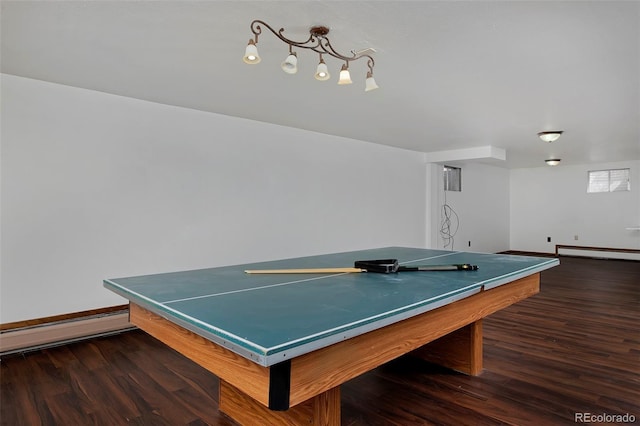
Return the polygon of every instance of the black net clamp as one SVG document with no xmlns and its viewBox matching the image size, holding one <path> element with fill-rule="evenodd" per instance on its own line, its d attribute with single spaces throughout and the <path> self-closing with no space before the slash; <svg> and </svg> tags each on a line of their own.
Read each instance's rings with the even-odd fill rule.
<svg viewBox="0 0 640 426">
<path fill-rule="evenodd" d="M 367 272 L 382 273 L 386 274 L 398 272 L 399 264 L 397 259 L 382 259 L 378 260 L 363 260 L 354 262 L 354 267 L 366 270 Z"/>
</svg>

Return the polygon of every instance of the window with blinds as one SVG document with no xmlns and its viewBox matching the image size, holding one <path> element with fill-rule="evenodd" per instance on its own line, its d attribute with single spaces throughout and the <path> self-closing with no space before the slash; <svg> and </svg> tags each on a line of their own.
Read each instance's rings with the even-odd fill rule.
<svg viewBox="0 0 640 426">
<path fill-rule="evenodd" d="M 588 172 L 588 185 L 587 192 L 590 193 L 613 192 L 624 191 L 630 191 L 630 169 L 624 169 L 598 170 Z"/>
<path fill-rule="evenodd" d="M 443 176 L 444 184 L 444 191 L 461 191 L 461 168 L 459 168 L 448 166 L 444 166 Z"/>
</svg>

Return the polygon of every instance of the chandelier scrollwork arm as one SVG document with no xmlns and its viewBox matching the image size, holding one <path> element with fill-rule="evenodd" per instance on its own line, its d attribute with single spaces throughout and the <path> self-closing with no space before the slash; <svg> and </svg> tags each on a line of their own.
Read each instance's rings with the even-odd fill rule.
<svg viewBox="0 0 640 426">
<path fill-rule="evenodd" d="M 259 42 L 258 41 L 258 37 L 262 32 L 261 24 L 265 27 L 270 31 L 277 37 L 282 41 L 290 45 L 298 47 L 310 49 L 314 50 L 314 46 L 307 46 L 307 44 L 314 41 L 314 37 L 313 33 L 307 40 L 301 42 L 289 39 L 282 34 L 285 30 L 281 28 L 277 31 L 269 25 L 263 21 L 259 20 L 254 20 L 251 24 L 251 30 L 255 36 L 255 43 Z M 317 43 L 319 46 L 320 41 L 318 38 Z"/>
</svg>

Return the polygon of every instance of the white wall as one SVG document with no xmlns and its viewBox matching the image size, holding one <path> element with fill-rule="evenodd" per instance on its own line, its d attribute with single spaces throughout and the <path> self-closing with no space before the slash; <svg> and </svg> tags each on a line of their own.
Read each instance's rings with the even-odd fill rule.
<svg viewBox="0 0 640 426">
<path fill-rule="evenodd" d="M 103 288 L 102 279 L 126 276 L 391 245 L 425 247 L 425 168 L 422 154 L 342 138 L 209 113 L 168 106 L 2 74 L 2 112 L 0 324 L 97 308 L 126 302 Z"/>
<path fill-rule="evenodd" d="M 640 160 L 623 162 L 596 164 L 522 169 L 513 169 L 510 174 L 511 210 L 510 220 L 511 236 L 511 249 L 553 253 L 557 244 L 640 249 L 640 231 L 629 231 L 626 227 L 640 226 Z M 631 168 L 631 192 L 600 193 L 587 193 L 587 175 L 589 170 L 612 169 Z M 551 242 L 547 242 L 547 237 L 551 237 Z M 573 239 L 577 234 L 578 240 Z"/>
<path fill-rule="evenodd" d="M 442 165 L 429 164 L 427 168 L 428 187 L 431 201 L 427 218 L 433 231 L 427 237 L 432 247 L 451 249 L 458 251 L 468 251 L 493 253 L 509 250 L 509 169 L 478 163 L 450 164 L 462 168 L 462 192 L 443 191 Z M 456 231 L 453 237 L 453 247 L 449 246 L 445 247 L 440 231 L 444 218 L 442 209 L 445 202 L 456 214 L 451 216 L 451 232 Z"/>
</svg>

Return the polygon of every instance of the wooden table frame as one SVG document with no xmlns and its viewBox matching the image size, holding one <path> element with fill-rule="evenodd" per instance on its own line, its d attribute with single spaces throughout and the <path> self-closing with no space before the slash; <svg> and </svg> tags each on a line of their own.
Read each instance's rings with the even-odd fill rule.
<svg viewBox="0 0 640 426">
<path fill-rule="evenodd" d="M 340 425 L 340 385 L 345 382 L 404 354 L 411 352 L 425 359 L 471 375 L 478 375 L 482 370 L 482 318 L 539 292 L 541 274 L 537 273 L 476 294 L 444 306 L 268 367 L 264 367 L 186 329 L 134 303 L 130 302 L 130 322 L 205 368 L 220 378 L 219 408 L 240 424 L 295 425 L 299 424 L 325 426 Z"/>
</svg>

